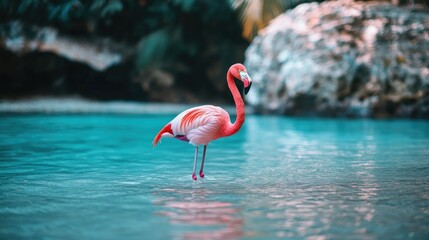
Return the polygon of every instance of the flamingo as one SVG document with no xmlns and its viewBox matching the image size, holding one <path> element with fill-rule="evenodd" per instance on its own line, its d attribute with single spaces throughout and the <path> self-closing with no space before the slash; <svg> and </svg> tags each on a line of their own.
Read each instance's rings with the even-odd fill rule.
<svg viewBox="0 0 429 240">
<path fill-rule="evenodd" d="M 198 150 L 199 146 L 204 145 L 203 154 L 199 176 L 204 179 L 204 171 L 203 171 L 207 145 L 212 141 L 222 137 L 226 137 L 234 134 L 239 131 L 245 120 L 245 114 L 244 101 L 235 83 L 235 79 L 241 80 L 243 84 L 243 93 L 247 94 L 251 86 L 252 82 L 245 67 L 238 63 L 231 66 L 227 73 L 227 84 L 232 94 L 236 108 L 236 118 L 234 123 L 231 123 L 229 114 L 223 109 L 219 107 L 211 105 L 205 105 L 191 108 L 184 111 L 179 114 L 171 121 L 164 126 L 155 137 L 153 141 L 153 147 L 155 147 L 162 137 L 169 137 L 188 142 L 195 147 L 194 164 L 193 166 L 192 179 L 197 181 L 196 170 L 198 155 Z"/>
</svg>

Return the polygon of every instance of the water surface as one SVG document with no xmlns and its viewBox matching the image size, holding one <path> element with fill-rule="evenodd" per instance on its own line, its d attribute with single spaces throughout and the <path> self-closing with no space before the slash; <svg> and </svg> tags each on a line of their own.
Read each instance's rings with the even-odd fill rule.
<svg viewBox="0 0 429 240">
<path fill-rule="evenodd" d="M 217 140 L 209 145 L 205 167 L 206 178 L 195 182 L 191 180 L 194 148 L 187 143 L 167 138 L 153 150 L 151 143 L 157 132 L 173 116 L 133 115 L 2 115 L 0 119 L 0 239 L 286 239 L 429 239 L 429 122 L 401 120 L 389 121 L 313 119 L 249 116 L 240 132 L 232 137 Z"/>
</svg>

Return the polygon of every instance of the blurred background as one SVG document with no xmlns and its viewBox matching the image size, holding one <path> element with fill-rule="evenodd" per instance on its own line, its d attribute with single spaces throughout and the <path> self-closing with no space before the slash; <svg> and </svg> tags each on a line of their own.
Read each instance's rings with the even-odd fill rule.
<svg viewBox="0 0 429 240">
<path fill-rule="evenodd" d="M 43 97 L 59 99 L 74 98 L 102 101 L 127 101 L 148 103 L 233 104 L 225 79 L 230 64 L 241 62 L 245 64 L 255 84 L 248 96 L 248 105 L 255 113 L 302 116 L 355 117 L 387 118 L 392 117 L 429 118 L 429 10 L 426 0 L 362 1 L 236 0 L 170 0 L 166 1 L 144 0 L 12 0 L 0 2 L 0 97 L 2 104 Z"/>
</svg>

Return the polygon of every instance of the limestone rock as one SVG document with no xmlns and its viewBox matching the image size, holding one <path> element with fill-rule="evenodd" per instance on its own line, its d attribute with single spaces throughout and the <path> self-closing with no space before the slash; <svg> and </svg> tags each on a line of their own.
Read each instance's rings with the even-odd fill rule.
<svg viewBox="0 0 429 240">
<path fill-rule="evenodd" d="M 51 52 L 70 60 L 83 63 L 88 65 L 96 70 L 101 71 L 105 70 L 110 67 L 121 62 L 128 55 L 126 47 L 115 44 L 107 39 L 98 38 L 91 41 L 75 38 L 61 34 L 57 29 L 50 27 L 46 27 L 26 26 L 18 21 L 11 21 L 0 25 L 0 36 L 3 47 L 18 54 L 23 54 L 34 51 L 45 52 Z"/>
<path fill-rule="evenodd" d="M 399 7 L 388 3 L 374 2 L 358 2 L 343 0 L 303 4 L 275 18 L 254 40 L 247 50 L 245 63 L 254 82 L 252 93 L 248 95 L 248 101 L 258 112 L 297 115 L 368 117 L 429 117 L 429 10 L 421 6 Z"/>
</svg>

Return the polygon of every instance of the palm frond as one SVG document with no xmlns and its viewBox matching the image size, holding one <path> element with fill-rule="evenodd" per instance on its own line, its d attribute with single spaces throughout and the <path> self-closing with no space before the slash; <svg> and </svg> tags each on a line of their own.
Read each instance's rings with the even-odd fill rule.
<svg viewBox="0 0 429 240">
<path fill-rule="evenodd" d="M 232 2 L 233 8 L 237 9 L 239 13 L 242 24 L 243 32 L 243 36 L 250 41 L 257 35 L 258 31 L 268 25 L 269 21 L 283 12 L 285 8 L 282 0 L 236 0 Z"/>
<path fill-rule="evenodd" d="M 190 11 L 195 4 L 196 1 L 194 0 L 174 0 L 173 2 L 178 5 L 179 5 L 186 11 Z"/>
<path fill-rule="evenodd" d="M 144 69 L 150 66 L 154 65 L 158 66 L 162 65 L 162 61 L 167 58 L 168 58 L 169 50 L 172 44 L 170 40 L 172 36 L 171 35 L 171 29 L 165 28 L 156 31 L 148 35 L 141 40 L 137 47 L 137 56 L 136 63 L 138 69 Z"/>
</svg>

